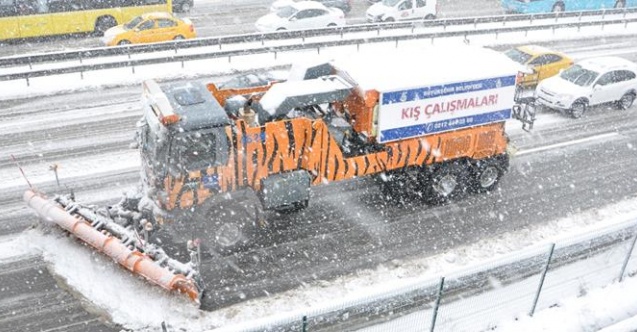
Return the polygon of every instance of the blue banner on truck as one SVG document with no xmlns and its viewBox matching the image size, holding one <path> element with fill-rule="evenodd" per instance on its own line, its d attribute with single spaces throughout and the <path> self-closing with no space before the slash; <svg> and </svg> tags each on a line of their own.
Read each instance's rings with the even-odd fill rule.
<svg viewBox="0 0 637 332">
<path fill-rule="evenodd" d="M 463 82 L 459 82 L 387 92 L 383 92 L 380 97 L 380 106 L 378 110 L 378 139 L 381 143 L 475 126 L 504 121 L 511 118 L 511 110 L 514 103 L 515 89 L 515 76 L 504 76 Z"/>
</svg>

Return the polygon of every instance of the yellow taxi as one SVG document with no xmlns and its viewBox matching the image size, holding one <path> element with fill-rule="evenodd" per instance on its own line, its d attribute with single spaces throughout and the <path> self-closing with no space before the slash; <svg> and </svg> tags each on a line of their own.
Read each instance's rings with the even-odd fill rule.
<svg viewBox="0 0 637 332">
<path fill-rule="evenodd" d="M 568 68 L 573 64 L 573 60 L 562 53 L 550 50 L 541 46 L 533 45 L 523 45 L 507 50 L 505 53 L 509 58 L 516 62 L 526 66 L 527 70 L 521 74 L 519 84 L 524 87 L 536 86 L 540 81 L 558 74 L 560 70 Z"/>
<path fill-rule="evenodd" d="M 107 46 L 121 45 L 143 43 L 150 43 L 195 38 L 196 34 L 194 26 L 190 20 L 186 18 L 182 19 L 178 18 L 167 12 L 155 12 L 143 14 L 134 18 L 127 23 L 113 27 L 107 30 L 102 38 L 102 42 Z"/>
</svg>

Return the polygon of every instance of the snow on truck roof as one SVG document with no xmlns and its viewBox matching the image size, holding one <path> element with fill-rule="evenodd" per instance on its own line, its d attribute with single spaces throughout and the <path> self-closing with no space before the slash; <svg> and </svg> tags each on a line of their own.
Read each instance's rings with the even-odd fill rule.
<svg viewBox="0 0 637 332">
<path fill-rule="evenodd" d="M 457 46 L 455 47 L 432 47 L 408 53 L 401 52 L 397 50 L 364 55 L 356 53 L 344 59 L 340 59 L 333 62 L 336 67 L 346 71 L 363 90 L 391 91 L 435 84 L 459 82 L 494 77 L 515 75 L 524 68 L 499 52 L 486 48 L 467 46 Z"/>
</svg>

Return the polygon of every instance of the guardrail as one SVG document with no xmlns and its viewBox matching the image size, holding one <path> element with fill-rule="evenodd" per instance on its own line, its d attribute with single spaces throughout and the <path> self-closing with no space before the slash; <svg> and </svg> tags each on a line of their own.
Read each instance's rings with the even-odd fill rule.
<svg viewBox="0 0 637 332">
<path fill-rule="evenodd" d="M 391 331 L 476 330 L 487 330 L 503 316 L 514 317 L 518 314 L 533 316 L 536 311 L 550 307 L 569 295 L 576 296 L 590 288 L 601 287 L 616 281 L 621 282 L 626 274 L 635 274 L 637 260 L 631 260 L 637 238 L 637 220 L 630 220 L 623 223 L 563 241 L 533 248 L 514 254 L 440 278 L 416 280 L 407 285 L 379 292 L 375 290 L 376 294 L 355 298 L 320 308 L 302 310 L 275 318 L 219 328 L 214 332 L 231 331 L 333 331 L 356 330 L 413 314 L 411 324 L 403 322 Z M 593 269 L 576 266 L 585 260 L 600 259 L 603 263 Z M 506 292 L 515 292 L 515 301 L 502 295 L 499 291 Z M 482 296 L 482 300 L 471 301 Z"/>
<path fill-rule="evenodd" d="M 95 64 L 86 64 L 38 70 L 32 70 L 8 74 L 0 75 L 0 81 L 26 79 L 28 86 L 30 78 L 72 73 L 81 73 L 89 71 L 128 67 L 132 67 L 133 73 L 136 66 L 175 62 L 180 62 L 227 57 L 230 59 L 237 56 L 270 53 L 287 52 L 308 49 L 318 49 L 338 46 L 367 44 L 385 42 L 396 42 L 407 40 L 445 38 L 462 36 L 466 38 L 470 36 L 516 32 L 524 32 L 546 30 L 554 30 L 560 28 L 580 28 L 590 26 L 600 26 L 622 24 L 626 26 L 630 23 L 637 22 L 637 17 L 632 18 L 571 23 L 561 23 L 514 27 L 503 27 L 484 29 L 475 29 L 468 31 L 450 31 L 431 33 L 425 33 L 361 38 L 338 40 L 326 42 L 300 43 L 296 41 L 292 44 L 273 46 L 263 46 L 254 48 L 224 51 L 223 50 L 193 54 L 165 56 L 160 57 L 118 61 Z"/>
<path fill-rule="evenodd" d="M 82 61 L 87 59 L 110 56 L 128 55 L 151 52 L 186 49 L 213 46 L 217 46 L 221 49 L 226 44 L 230 44 L 279 40 L 339 35 L 350 33 L 376 31 L 383 31 L 399 29 L 409 29 L 435 27 L 443 27 L 463 25 L 475 25 L 485 23 L 502 23 L 548 19 L 593 17 L 598 16 L 603 20 L 606 15 L 611 15 L 637 13 L 637 8 L 625 8 L 623 9 L 614 9 L 574 12 L 515 15 L 486 16 L 478 17 L 412 21 L 406 22 L 365 24 L 331 28 L 276 32 L 203 38 L 154 44 L 136 45 L 129 45 L 117 47 L 86 49 L 82 50 L 0 58 L 0 67 L 16 66 L 23 65 L 30 66 L 40 63 L 75 60 Z"/>
</svg>

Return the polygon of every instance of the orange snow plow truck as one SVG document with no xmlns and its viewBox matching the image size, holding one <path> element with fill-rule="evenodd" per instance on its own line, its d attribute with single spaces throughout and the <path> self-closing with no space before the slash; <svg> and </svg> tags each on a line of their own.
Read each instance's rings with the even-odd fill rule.
<svg viewBox="0 0 637 332">
<path fill-rule="evenodd" d="M 95 208 L 76 203 L 73 196 L 59 196 L 49 201 L 33 191 L 25 192 L 25 201 L 40 214 L 42 220 L 52 221 L 109 256 L 128 269 L 167 289 L 182 292 L 198 302 L 203 291 L 199 268 L 202 251 L 221 254 L 247 248 L 256 235 L 268 226 L 268 211 L 296 210 L 308 207 L 311 186 L 369 175 L 375 176 L 382 191 L 389 197 L 412 192 L 432 204 L 440 203 L 468 192 L 482 192 L 494 189 L 509 166 L 505 122 L 515 111 L 514 99 L 518 67 L 500 53 L 487 49 L 463 47 L 425 50 L 417 54 L 377 54 L 378 60 L 370 56 L 292 67 L 288 81 L 247 88 L 219 89 L 214 85 L 195 82 L 160 85 L 153 81 L 143 83 L 143 117 L 138 124 L 137 142 L 142 162 L 140 192 L 128 195 L 114 206 Z"/>
</svg>

